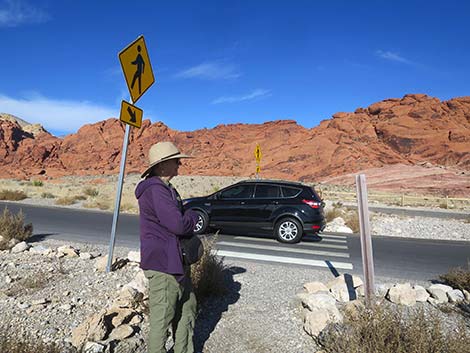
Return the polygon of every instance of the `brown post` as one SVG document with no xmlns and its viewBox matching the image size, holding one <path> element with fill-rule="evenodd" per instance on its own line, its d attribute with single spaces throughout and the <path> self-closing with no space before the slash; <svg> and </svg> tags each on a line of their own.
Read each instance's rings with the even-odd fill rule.
<svg viewBox="0 0 470 353">
<path fill-rule="evenodd" d="M 368 203 L 366 179 L 365 174 L 356 175 L 356 185 L 358 205 L 358 209 L 360 230 L 361 248 L 365 288 L 365 292 L 366 302 L 369 304 L 374 296 L 374 269 L 372 243 L 370 229 Z"/>
</svg>

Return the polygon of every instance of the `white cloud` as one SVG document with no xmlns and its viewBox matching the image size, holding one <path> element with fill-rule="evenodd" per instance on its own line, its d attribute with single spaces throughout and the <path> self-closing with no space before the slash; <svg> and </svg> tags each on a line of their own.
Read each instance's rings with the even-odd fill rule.
<svg viewBox="0 0 470 353">
<path fill-rule="evenodd" d="M 270 90 L 261 89 L 257 89 L 252 92 L 248 94 L 239 96 L 223 96 L 216 99 L 211 102 L 211 104 L 231 103 L 244 101 L 262 98 L 270 96 Z"/>
<path fill-rule="evenodd" d="M 34 7 L 21 0 L 5 0 L 2 2 L 0 2 L 0 27 L 15 27 L 24 24 L 33 24 L 46 22 L 51 17 L 47 13 L 40 9 Z"/>
<path fill-rule="evenodd" d="M 235 65 L 219 62 L 207 62 L 201 64 L 182 71 L 173 76 L 179 78 L 196 78 L 210 80 L 220 80 L 235 79 L 241 76 Z"/>
<path fill-rule="evenodd" d="M 404 63 L 408 64 L 412 64 L 412 62 L 396 53 L 389 51 L 376 50 L 376 55 L 384 59 L 392 61 Z"/>
<path fill-rule="evenodd" d="M 30 123 L 39 123 L 45 127 L 48 131 L 59 131 L 65 133 L 69 133 L 76 132 L 82 125 L 92 123 L 110 118 L 119 116 L 119 107 L 114 108 L 98 105 L 88 101 L 80 101 L 58 100 L 47 98 L 37 94 L 31 97 L 16 99 L 0 94 L 0 112 L 14 115 Z"/>
</svg>

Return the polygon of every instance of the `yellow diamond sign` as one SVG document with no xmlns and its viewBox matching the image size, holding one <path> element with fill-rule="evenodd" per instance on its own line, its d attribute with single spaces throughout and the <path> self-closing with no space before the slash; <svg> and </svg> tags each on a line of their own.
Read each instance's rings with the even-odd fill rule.
<svg viewBox="0 0 470 353">
<path fill-rule="evenodd" d="M 259 164 L 261 160 L 262 154 L 261 155 L 261 150 L 259 144 L 257 144 L 257 145 L 254 152 L 256 160 L 257 163 Z"/>
<path fill-rule="evenodd" d="M 143 36 L 141 36 L 119 53 L 119 58 L 125 78 L 133 103 L 137 102 L 137 101 L 155 81 L 149 57 Z"/>
<path fill-rule="evenodd" d="M 139 108 L 124 101 L 122 101 L 121 106 L 120 116 L 120 120 L 125 123 L 131 125 L 135 127 L 140 128 L 142 123 L 143 112 L 144 111 Z"/>
</svg>

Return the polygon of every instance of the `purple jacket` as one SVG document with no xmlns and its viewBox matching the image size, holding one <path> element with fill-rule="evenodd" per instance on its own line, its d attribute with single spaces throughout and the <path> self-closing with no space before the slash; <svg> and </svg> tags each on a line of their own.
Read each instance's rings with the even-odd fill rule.
<svg viewBox="0 0 470 353">
<path fill-rule="evenodd" d="M 141 268 L 145 270 L 154 270 L 174 275 L 181 279 L 184 274 L 182 259 L 181 249 L 179 245 L 179 237 L 184 235 L 191 234 L 199 216 L 194 211 L 187 211 L 183 214 L 181 210 L 180 199 L 175 189 L 165 183 L 159 177 L 149 177 L 138 184 L 134 193 L 138 199 L 140 215 Z"/>
</svg>

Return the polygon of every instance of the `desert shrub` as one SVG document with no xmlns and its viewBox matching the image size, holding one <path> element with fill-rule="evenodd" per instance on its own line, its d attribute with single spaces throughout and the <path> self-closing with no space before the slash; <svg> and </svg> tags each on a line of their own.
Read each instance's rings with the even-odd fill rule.
<svg viewBox="0 0 470 353">
<path fill-rule="evenodd" d="M 343 215 L 343 211 L 339 208 L 333 207 L 335 208 L 329 209 L 327 210 L 325 214 L 326 220 L 328 222 L 330 222 L 334 220 L 335 218 L 344 216 Z"/>
<path fill-rule="evenodd" d="M 350 212 L 344 217 L 345 225 L 349 227 L 354 233 L 358 233 L 360 230 L 359 219 L 358 212 L 357 211 L 351 212 Z"/>
<path fill-rule="evenodd" d="M 214 246 L 217 239 L 217 234 L 210 240 L 204 238 L 202 239 L 204 244 L 204 253 L 201 259 L 195 264 L 191 265 L 191 276 L 196 297 L 201 302 L 211 296 L 219 296 L 226 293 L 226 289 L 224 275 L 224 271 L 226 267 L 223 262 L 223 259 L 218 257 L 213 250 L 214 250 Z"/>
<path fill-rule="evenodd" d="M 42 198 L 48 199 L 55 198 L 55 195 L 49 192 L 43 192 L 41 195 Z"/>
<path fill-rule="evenodd" d="M 89 202 L 83 203 L 83 207 L 88 208 L 97 208 L 101 210 L 108 210 L 110 207 L 109 203 L 104 201 L 93 201 Z M 122 209 L 122 204 L 121 207 Z"/>
<path fill-rule="evenodd" d="M 0 243 L 0 249 L 2 250 L 6 249 L 10 240 L 15 239 L 22 241 L 26 240 L 32 235 L 33 227 L 31 223 L 27 224 L 24 223 L 24 215 L 21 209 L 16 215 L 10 212 L 6 206 L 3 212 L 0 217 L 0 236 L 2 237 L 2 241 Z"/>
<path fill-rule="evenodd" d="M 470 337 L 468 329 L 463 321 L 456 327 L 448 328 L 438 317 L 427 314 L 421 309 L 405 312 L 403 308 L 384 304 L 374 305 L 369 308 L 364 307 L 358 308 L 356 312 L 347 312 L 343 323 L 339 325 L 329 325 L 315 340 L 321 346 L 323 351 L 327 353 L 411 353 L 427 353 L 431 352 L 440 353 L 470 353 Z"/>
<path fill-rule="evenodd" d="M 442 280 L 446 284 L 454 288 L 457 288 L 461 290 L 465 290 L 470 291 L 470 265 L 468 270 L 460 268 L 453 268 L 447 273 L 439 276 L 440 280 Z"/>
<path fill-rule="evenodd" d="M 17 201 L 25 199 L 28 197 L 27 194 L 22 191 L 10 190 L 1 190 L 0 193 L 0 200 Z"/>
<path fill-rule="evenodd" d="M 43 181 L 39 180 L 32 180 L 31 183 L 32 186 L 38 187 L 42 187 L 43 185 Z"/>
<path fill-rule="evenodd" d="M 82 201 L 87 199 L 87 197 L 83 195 L 77 195 L 73 196 L 67 196 L 57 199 L 55 203 L 58 205 L 70 205 L 74 204 L 78 201 Z"/>
<path fill-rule="evenodd" d="M 95 197 L 99 195 L 99 191 L 96 189 L 89 187 L 85 188 L 84 191 L 85 195 L 92 197 Z"/>
<path fill-rule="evenodd" d="M 439 204 L 439 208 L 446 209 L 448 209 L 448 204 L 446 202 L 442 202 Z"/>
<path fill-rule="evenodd" d="M 32 274 L 20 279 L 19 281 L 14 282 L 12 286 L 8 289 L 4 291 L 5 295 L 12 297 L 17 297 L 25 295 L 29 293 L 35 292 L 40 289 L 45 288 L 50 281 L 51 280 L 45 272 L 39 271 L 39 272 Z"/>
<path fill-rule="evenodd" d="M 75 197 L 71 197 L 65 196 L 67 197 L 62 197 L 56 200 L 55 204 L 60 205 L 71 205 L 75 203 L 76 203 L 76 201 Z"/>
</svg>

